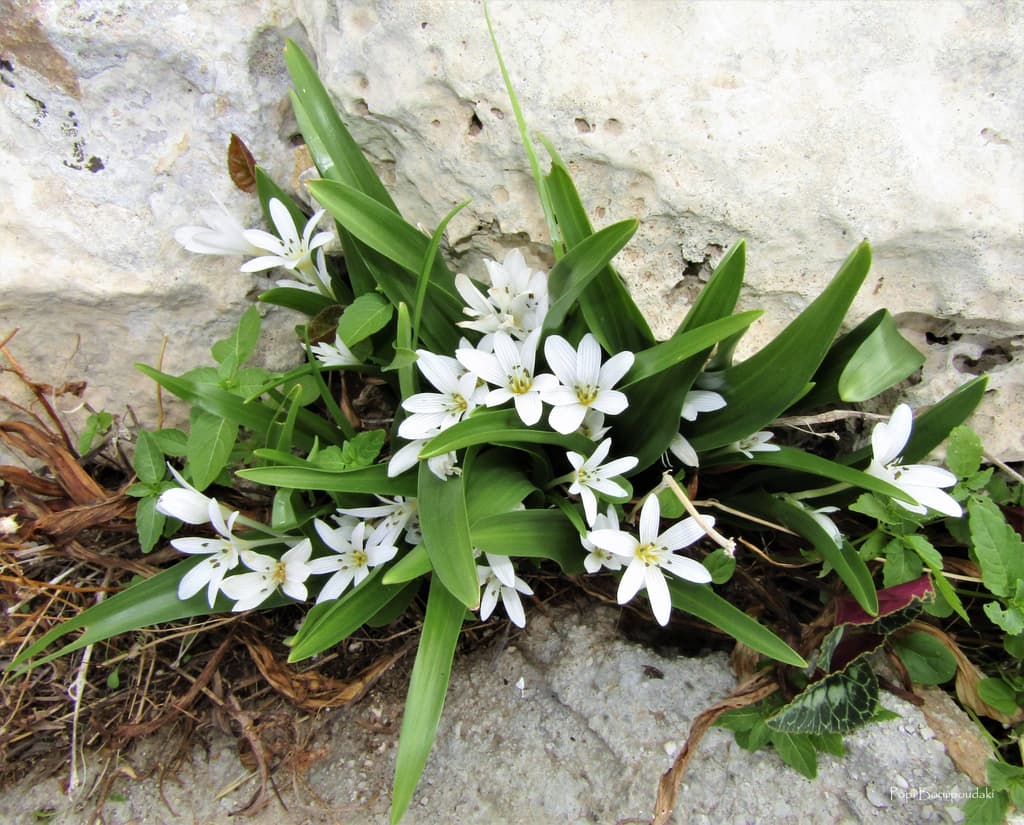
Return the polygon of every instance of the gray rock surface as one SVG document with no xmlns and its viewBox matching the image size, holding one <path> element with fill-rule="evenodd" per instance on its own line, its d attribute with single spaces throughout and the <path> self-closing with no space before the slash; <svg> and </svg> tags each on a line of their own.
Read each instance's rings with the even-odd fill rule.
<svg viewBox="0 0 1024 825">
<path fill-rule="evenodd" d="M 639 216 L 643 227 L 617 263 L 658 332 L 673 330 L 723 248 L 744 236 L 749 242 L 749 286 L 742 305 L 768 310 L 749 337 L 751 347 L 763 342 L 807 304 L 862 236 L 874 242 L 875 265 L 853 319 L 888 305 L 929 357 L 922 382 L 908 390 L 913 405 L 930 403 L 978 371 L 991 368 L 993 389 L 975 422 L 993 451 L 1009 459 L 1024 458 L 1024 434 L 997 422 L 1021 418 L 1024 311 L 1024 88 L 1024 30 L 1019 2 L 797 3 L 495 0 L 490 11 L 531 126 L 547 135 L 570 165 L 595 224 Z M 280 47 L 286 34 L 310 45 L 345 117 L 411 220 L 432 228 L 455 202 L 474 201 L 448 228 L 454 264 L 475 274 L 480 256 L 529 242 L 543 256 L 544 227 L 478 4 L 472 0 L 266 0 L 187 4 L 0 0 L 0 130 L 1 196 L 11 205 L 0 219 L 0 332 L 22 327 L 13 350 L 37 378 L 55 383 L 85 377 L 90 404 L 119 413 L 130 403 L 144 421 L 155 420 L 155 390 L 130 364 L 157 361 L 166 334 L 165 367 L 176 372 L 204 360 L 209 343 L 230 328 L 257 282 L 237 272 L 238 262 L 188 255 L 171 238 L 218 194 L 244 222 L 256 220 L 255 204 L 231 188 L 222 168 L 228 133 L 239 132 L 279 181 L 292 181 L 296 159 Z M 272 312 L 264 355 L 273 365 L 295 358 L 290 314 Z"/>
<path fill-rule="evenodd" d="M 479 651 L 457 661 L 437 742 L 404 824 L 409 825 L 478 825 L 558 825 L 643 820 L 650 817 L 659 777 L 669 766 L 695 715 L 729 693 L 735 685 L 725 654 L 666 658 L 616 635 L 617 610 L 595 606 L 584 610 L 531 611 L 527 630 L 503 647 Z M 770 750 L 751 753 L 738 747 L 728 732 L 714 728 L 705 738 L 684 779 L 674 823 L 877 823 L 883 825 L 960 822 L 959 805 L 949 795 L 970 793 L 974 786 L 958 773 L 917 707 L 887 695 L 883 703 L 902 718 L 869 726 L 848 737 L 846 758 L 820 756 L 818 778 L 809 781 L 789 769 Z M 401 715 L 402 691 L 380 689 L 355 707 L 322 714 L 304 748 L 315 757 L 297 783 L 285 771 L 276 778 L 287 812 L 274 803 L 249 821 L 256 825 L 386 822 L 397 728 Z M 179 776 L 163 780 L 162 793 L 175 812 L 168 811 L 155 777 L 139 783 L 120 779 L 113 789 L 125 799 L 105 805 L 106 824 L 229 823 L 228 813 L 246 802 L 254 790 L 236 756 L 231 743 L 214 735 L 208 755 L 197 748 L 191 764 Z M 30 823 L 33 811 L 56 805 L 54 824 L 85 821 L 60 794 L 57 778 L 43 783 L 27 783 L 0 796 L 0 821 Z M 159 748 L 159 741 L 131 761 L 140 774 Z"/>
</svg>

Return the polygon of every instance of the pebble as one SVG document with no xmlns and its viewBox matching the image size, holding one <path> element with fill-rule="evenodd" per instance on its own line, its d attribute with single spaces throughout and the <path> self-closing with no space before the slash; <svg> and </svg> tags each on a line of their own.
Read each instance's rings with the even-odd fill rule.
<svg viewBox="0 0 1024 825">
<path fill-rule="evenodd" d="M 881 808 L 889 808 L 889 793 L 884 791 L 875 783 L 868 783 L 865 789 L 865 794 L 867 799 L 874 807 Z"/>
</svg>

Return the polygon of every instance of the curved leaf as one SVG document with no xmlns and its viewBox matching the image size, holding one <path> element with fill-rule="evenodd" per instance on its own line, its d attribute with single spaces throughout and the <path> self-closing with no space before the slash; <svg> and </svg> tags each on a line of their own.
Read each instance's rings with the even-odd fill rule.
<svg viewBox="0 0 1024 825">
<path fill-rule="evenodd" d="M 309 467 L 285 466 L 247 468 L 236 472 L 238 476 L 258 483 L 281 488 L 303 490 L 318 490 L 340 493 L 365 493 L 395 496 L 416 496 L 416 480 L 407 475 L 394 478 L 388 478 L 386 465 L 379 464 L 371 467 L 352 470 L 339 471 Z"/>
<path fill-rule="evenodd" d="M 593 442 L 581 435 L 575 434 L 564 435 L 551 431 L 525 427 L 514 410 L 482 411 L 442 432 L 426 443 L 420 454 L 422 460 L 469 446 L 481 444 L 512 444 L 521 442 L 553 445 L 588 455 L 593 449 Z"/>
<path fill-rule="evenodd" d="M 581 549 L 579 533 L 569 520 L 558 510 L 527 509 L 502 513 L 480 519 L 471 526 L 472 543 L 481 550 L 498 555 L 532 558 L 542 558 L 556 561 L 567 575 L 579 574 L 584 571 L 583 562 L 585 554 Z"/>
<path fill-rule="evenodd" d="M 473 609 L 479 605 L 480 594 L 465 497 L 468 472 L 441 480 L 434 475 L 426 462 L 420 462 L 417 493 L 422 539 L 436 576 L 443 582 L 446 590 L 467 607 Z"/>
</svg>

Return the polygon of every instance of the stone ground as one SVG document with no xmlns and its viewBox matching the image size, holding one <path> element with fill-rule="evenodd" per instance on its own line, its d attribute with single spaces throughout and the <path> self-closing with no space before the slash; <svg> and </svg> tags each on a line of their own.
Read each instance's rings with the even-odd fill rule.
<svg viewBox="0 0 1024 825">
<path fill-rule="evenodd" d="M 404 824 L 411 825 L 618 823 L 649 818 L 659 780 L 697 713 L 731 691 L 735 684 L 725 654 L 665 658 L 616 634 L 617 610 L 597 607 L 579 611 L 532 612 L 528 630 L 498 649 L 480 650 L 457 661 L 436 745 Z M 901 718 L 870 726 L 847 738 L 846 758 L 820 757 L 818 777 L 811 782 L 786 767 L 773 752 L 746 753 L 721 729 L 710 730 L 685 777 L 673 823 L 758 823 L 956 823 L 963 820 L 958 804 L 949 795 L 969 793 L 975 785 L 957 770 L 932 726 L 917 707 L 886 694 L 882 701 Z M 325 712 L 314 724 L 306 749 L 313 761 L 296 782 L 292 774 L 275 777 L 286 810 L 274 800 L 254 817 L 231 817 L 253 794 L 251 775 L 238 760 L 234 741 L 212 733 L 182 772 L 159 787 L 157 780 L 118 779 L 102 814 L 105 825 L 216 825 L 230 822 L 257 825 L 300 825 L 326 823 L 386 823 L 402 692 L 382 686 L 355 707 Z M 94 805 L 79 808 L 61 792 L 62 775 L 43 781 L 27 781 L 0 794 L 0 822 L 18 825 L 42 822 L 69 825 L 87 822 Z M 127 761 L 140 772 L 166 743 L 155 738 Z M 952 738 L 962 742 L 974 735 L 969 719 L 956 711 Z"/>
</svg>

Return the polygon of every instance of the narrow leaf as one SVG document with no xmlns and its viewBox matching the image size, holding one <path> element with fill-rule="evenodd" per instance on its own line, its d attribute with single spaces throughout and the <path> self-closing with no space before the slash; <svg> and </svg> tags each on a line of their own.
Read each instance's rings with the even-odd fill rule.
<svg viewBox="0 0 1024 825">
<path fill-rule="evenodd" d="M 430 470 L 426 461 L 419 464 L 418 497 L 422 542 L 426 549 L 436 576 L 440 578 L 447 590 L 467 607 L 473 609 L 479 604 L 479 589 L 465 498 L 466 473 L 443 480 L 436 477 Z"/>
<path fill-rule="evenodd" d="M 265 485 L 289 489 L 308 490 L 317 490 L 340 493 L 364 493 L 394 496 L 416 496 L 416 480 L 408 476 L 388 478 L 386 465 L 381 464 L 366 468 L 344 471 L 327 470 L 309 466 L 305 467 L 282 466 L 276 467 L 256 467 L 239 470 L 236 474 L 245 479 Z"/>
<path fill-rule="evenodd" d="M 469 446 L 481 444 L 498 444 L 531 443 L 555 445 L 587 455 L 593 450 L 593 442 L 581 435 L 575 434 L 563 435 L 555 432 L 524 427 L 514 410 L 481 411 L 444 431 L 427 442 L 420 454 L 421 459 L 429 458 Z"/>
</svg>

